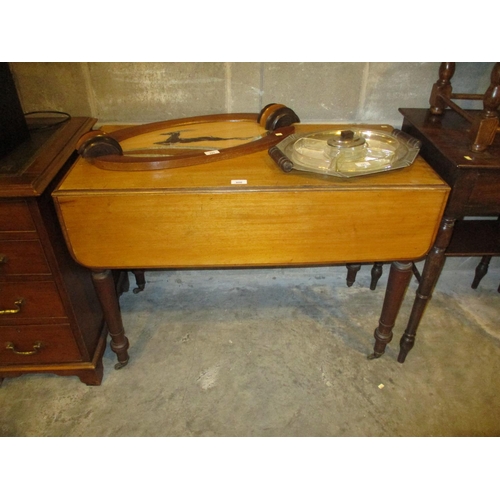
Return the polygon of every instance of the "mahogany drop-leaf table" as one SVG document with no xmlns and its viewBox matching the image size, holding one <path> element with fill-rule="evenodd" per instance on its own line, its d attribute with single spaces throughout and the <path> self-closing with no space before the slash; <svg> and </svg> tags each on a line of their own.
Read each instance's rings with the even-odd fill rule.
<svg viewBox="0 0 500 500">
<path fill-rule="evenodd" d="M 379 324 L 376 329 L 373 357 L 381 356 L 392 337 L 392 330 L 412 274 L 410 262 L 424 258 L 433 243 L 450 189 L 421 157 L 411 165 L 401 170 L 347 179 L 296 171 L 285 173 L 276 164 L 264 148 L 235 156 L 219 156 L 217 160 L 174 168 L 151 168 L 147 159 L 136 158 L 130 171 L 124 163 L 116 168 L 104 168 L 100 158 L 79 158 L 54 192 L 53 197 L 67 244 L 75 260 L 92 271 L 94 283 L 103 308 L 111 339 L 111 347 L 118 357 L 117 368 L 125 365 L 129 358 L 129 343 L 124 330 L 112 276 L 112 269 L 174 269 L 335 265 L 353 262 L 392 262 Z M 203 130 L 192 131 L 194 122 L 184 129 L 179 138 L 214 137 L 247 137 L 232 121 L 225 132 L 204 120 Z M 148 138 L 149 144 L 171 139 L 182 124 L 177 123 L 167 131 L 156 130 Z M 297 134 L 334 128 L 331 124 L 311 125 L 294 123 L 293 128 Z M 195 145 L 206 151 L 214 151 L 214 141 L 185 141 L 181 147 Z M 130 137 L 119 144 L 122 148 L 136 151 L 147 146 Z M 279 128 L 268 133 L 281 133 Z"/>
</svg>

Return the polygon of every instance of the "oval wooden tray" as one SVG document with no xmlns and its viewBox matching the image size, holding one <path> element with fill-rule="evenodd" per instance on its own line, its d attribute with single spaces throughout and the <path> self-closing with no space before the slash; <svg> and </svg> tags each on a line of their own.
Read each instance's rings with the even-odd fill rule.
<svg viewBox="0 0 500 500">
<path fill-rule="evenodd" d="M 259 114 L 246 113 L 207 115 L 159 122 L 129 127 L 108 133 L 97 131 L 90 132 L 81 137 L 77 145 L 79 154 L 98 167 L 107 170 L 129 171 L 152 170 L 175 168 L 224 160 L 270 148 L 294 132 L 293 124 L 300 122 L 298 116 L 289 108 L 283 105 L 272 103 L 263 108 Z"/>
</svg>

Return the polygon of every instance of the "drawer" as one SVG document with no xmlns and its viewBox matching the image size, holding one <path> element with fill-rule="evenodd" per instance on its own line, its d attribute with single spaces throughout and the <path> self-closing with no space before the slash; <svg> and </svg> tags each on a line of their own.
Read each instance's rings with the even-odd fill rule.
<svg viewBox="0 0 500 500">
<path fill-rule="evenodd" d="M 469 197 L 468 205 L 473 206 L 481 206 L 483 209 L 492 213 L 500 213 L 500 173 L 497 169 L 497 171 L 479 174 Z"/>
<path fill-rule="evenodd" d="M 0 231 L 35 231 L 36 229 L 27 204 L 25 201 L 21 200 L 12 201 L 8 200 L 2 200 L 0 203 Z"/>
<path fill-rule="evenodd" d="M 11 327 L 0 327 L 0 364 L 4 365 L 15 364 L 29 364 L 56 363 L 80 361 L 82 359 L 77 345 L 69 325 L 60 324 L 58 325 L 35 325 Z"/>
<path fill-rule="evenodd" d="M 57 289 L 55 283 L 51 281 L 33 281 L 29 282 L 0 282 L 0 312 L 4 311 L 0 316 L 0 323 L 25 320 L 30 319 L 53 318 L 62 318 L 66 316 L 64 308 Z"/>
<path fill-rule="evenodd" d="M 5 241 L 0 241 L 0 276 L 23 275 L 30 275 L 51 274 L 51 272 L 42 247 L 39 240 L 23 240 Z"/>
</svg>

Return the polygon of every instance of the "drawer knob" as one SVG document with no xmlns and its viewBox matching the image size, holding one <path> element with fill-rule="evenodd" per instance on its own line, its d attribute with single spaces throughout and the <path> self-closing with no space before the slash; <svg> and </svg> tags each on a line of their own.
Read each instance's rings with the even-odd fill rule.
<svg viewBox="0 0 500 500">
<path fill-rule="evenodd" d="M 14 304 L 17 307 L 14 309 L 8 309 L 0 310 L 0 315 L 3 314 L 16 314 L 20 312 L 21 310 L 21 306 L 23 305 L 24 301 L 25 300 L 21 298 L 21 299 L 15 301 Z"/>
<path fill-rule="evenodd" d="M 33 350 L 31 351 L 19 351 L 17 350 L 12 342 L 7 342 L 5 347 L 8 351 L 9 350 L 13 351 L 14 354 L 19 355 L 28 356 L 32 355 L 37 354 L 42 347 L 42 342 L 38 341 L 33 344 Z"/>
<path fill-rule="evenodd" d="M 0 264 L 4 264 L 7 263 L 8 259 L 6 255 L 0 253 Z"/>
</svg>

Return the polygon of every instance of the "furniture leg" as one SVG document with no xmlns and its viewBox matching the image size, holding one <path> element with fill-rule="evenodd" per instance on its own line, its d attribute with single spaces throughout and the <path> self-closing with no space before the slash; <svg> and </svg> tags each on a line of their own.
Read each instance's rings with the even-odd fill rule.
<svg viewBox="0 0 500 500">
<path fill-rule="evenodd" d="M 439 78 L 433 86 L 429 102 L 431 106 L 430 110 L 432 114 L 441 115 L 446 108 L 446 104 L 441 97 L 443 95 L 449 98 L 451 96 L 452 90 L 451 80 L 455 72 L 455 62 L 444 62 L 440 64 L 439 73 Z"/>
<path fill-rule="evenodd" d="M 348 272 L 347 270 L 347 274 L 346 283 L 348 287 L 351 287 L 354 283 L 356 279 L 356 276 L 362 265 L 358 264 L 348 264 L 346 265 Z"/>
<path fill-rule="evenodd" d="M 92 277 L 93 283 L 103 310 L 104 318 L 106 322 L 111 339 L 110 344 L 112 351 L 116 353 L 118 362 L 115 366 L 115 369 L 119 369 L 126 365 L 129 359 L 128 352 L 129 343 L 124 331 L 118 298 L 112 273 L 110 270 L 92 270 Z"/>
<path fill-rule="evenodd" d="M 145 280 L 145 270 L 135 269 L 130 271 L 135 275 L 135 278 L 137 287 L 133 289 L 133 293 L 136 294 L 144 290 L 146 281 Z"/>
<path fill-rule="evenodd" d="M 471 149 L 476 152 L 486 150 L 488 146 L 492 145 L 498 130 L 499 120 L 498 109 L 500 105 L 500 63 L 497 62 L 494 66 L 491 73 L 491 83 L 483 97 L 483 113 L 472 124 L 470 135 L 473 141 Z"/>
<path fill-rule="evenodd" d="M 378 282 L 381 276 L 382 276 L 383 268 L 383 264 L 381 263 L 374 263 L 374 264 L 371 270 L 371 279 L 370 288 L 371 290 L 375 290 Z"/>
<path fill-rule="evenodd" d="M 398 362 L 403 363 L 409 351 L 413 348 L 418 327 L 426 306 L 431 296 L 432 292 L 440 274 L 446 258 L 445 253 L 450 241 L 453 231 L 455 220 L 454 218 L 443 218 L 433 247 L 427 256 L 421 278 L 408 323 L 407 327 L 400 341 L 400 350 L 398 358 Z"/>
<path fill-rule="evenodd" d="M 385 297 L 379 322 L 379 325 L 374 332 L 375 342 L 373 354 L 369 355 L 367 359 L 374 359 L 378 358 L 384 354 L 386 346 L 391 340 L 393 336 L 392 330 L 395 324 L 396 319 L 412 275 L 412 262 L 393 262 L 391 265 Z"/>
<path fill-rule="evenodd" d="M 475 271 L 475 276 L 471 286 L 472 289 L 477 289 L 478 286 L 483 277 L 487 274 L 490 261 L 491 261 L 491 256 L 483 256 L 480 262 L 476 268 Z"/>
<path fill-rule="evenodd" d="M 119 298 L 123 293 L 128 293 L 130 286 L 128 275 L 128 270 L 122 270 L 116 269 L 112 271 L 113 278 L 115 282 L 115 286 L 116 292 Z"/>
<path fill-rule="evenodd" d="M 89 386 L 97 386 L 101 385 L 104 371 L 103 367 L 102 358 L 96 365 L 94 371 L 81 371 L 78 375 L 81 382 Z"/>
</svg>

